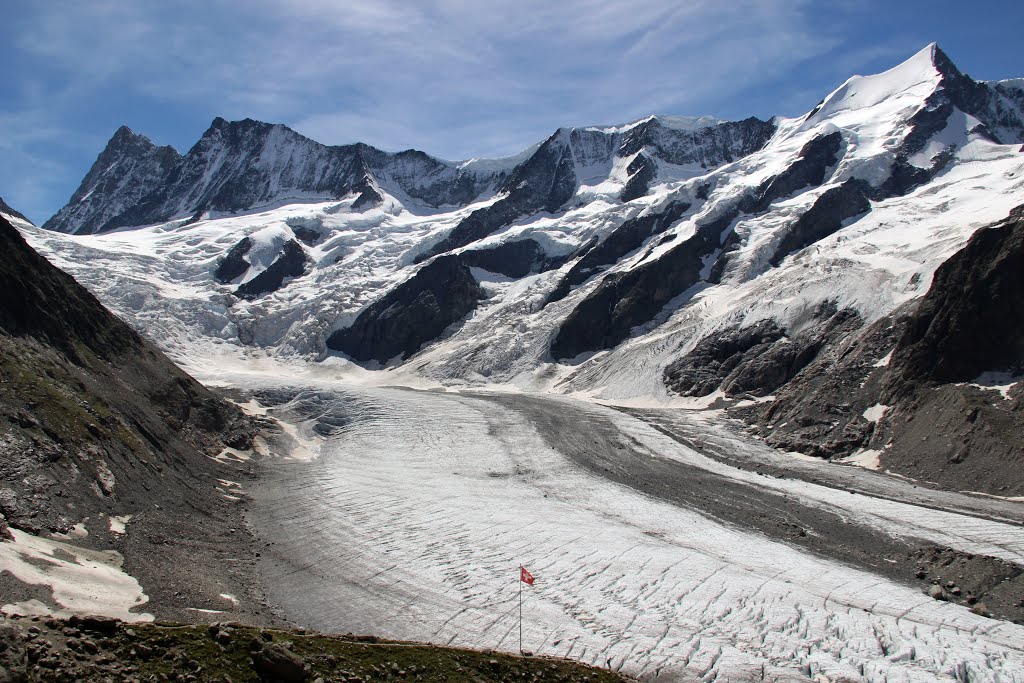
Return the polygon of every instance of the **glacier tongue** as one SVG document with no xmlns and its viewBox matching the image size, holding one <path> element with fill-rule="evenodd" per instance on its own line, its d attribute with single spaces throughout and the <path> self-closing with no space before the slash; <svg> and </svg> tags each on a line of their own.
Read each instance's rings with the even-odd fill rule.
<svg viewBox="0 0 1024 683">
<path fill-rule="evenodd" d="M 525 399 L 367 388 L 297 388 L 294 379 L 248 379 L 276 402 L 290 398 L 278 415 L 345 426 L 324 440 L 320 457 L 309 465 L 276 468 L 256 494 L 255 529 L 274 543 L 262 564 L 272 598 L 312 627 L 328 631 L 372 631 L 388 637 L 509 650 L 518 649 L 516 567 L 523 562 L 538 580 L 523 596 L 523 647 L 534 653 L 574 658 L 655 680 L 791 680 L 821 676 L 828 680 L 933 680 L 968 671 L 971 680 L 997 681 L 1023 670 L 1024 627 L 994 622 L 891 581 L 665 502 L 653 493 L 666 482 L 648 481 L 649 495 L 581 467 L 551 443 L 542 424 L 515 407 L 533 401 L 549 416 L 581 410 L 587 419 L 583 449 L 611 448 L 684 461 L 756 487 L 779 488 L 794 500 L 819 495 L 822 510 L 840 509 L 849 524 L 866 524 L 883 534 L 908 535 L 1005 555 L 1020 563 L 1022 535 L 1018 527 L 785 479 L 776 480 L 711 462 L 656 430 L 617 411 L 564 399 Z"/>
</svg>

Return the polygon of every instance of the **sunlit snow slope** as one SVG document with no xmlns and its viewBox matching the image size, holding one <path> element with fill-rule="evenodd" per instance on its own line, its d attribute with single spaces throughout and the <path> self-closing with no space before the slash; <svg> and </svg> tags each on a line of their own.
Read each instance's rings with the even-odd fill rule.
<svg viewBox="0 0 1024 683">
<path fill-rule="evenodd" d="M 119 166 L 98 163 L 75 199 L 48 225 L 88 233 L 139 216 L 175 219 L 93 235 L 73 236 L 24 227 L 29 241 L 187 365 L 225 352 L 317 361 L 330 357 L 384 373 L 394 381 L 415 376 L 448 385 L 504 384 L 617 399 L 666 398 L 665 368 L 715 334 L 768 321 L 790 336 L 817 324 L 822 309 L 855 312 L 858 326 L 867 326 L 927 292 L 933 271 L 980 229 L 1024 202 L 1024 92 L 1017 82 L 979 83 L 964 76 L 934 44 L 884 74 L 851 78 L 801 118 L 727 123 L 708 118 L 653 117 L 622 126 L 562 129 L 515 159 L 445 163 L 429 157 L 377 154 L 360 147 L 326 148 L 276 125 L 218 121 L 155 191 L 149 169 L 135 191 L 115 182 Z M 360 166 L 333 185 L 320 182 L 357 156 Z M 449 185 L 471 170 L 475 181 L 455 200 Z M 441 332 L 425 332 L 424 320 L 455 321 Z M 97 192 L 110 195 L 110 212 L 94 204 Z M 433 260 L 446 259 L 442 274 L 427 270 Z M 127 209 L 126 196 L 146 195 Z"/>
<path fill-rule="evenodd" d="M 978 84 L 963 77 L 933 45 L 883 75 L 852 78 L 804 118 L 776 121 L 763 148 L 736 160 L 699 158 L 703 144 L 674 137 L 669 153 L 666 135 L 725 135 L 715 120 L 646 120 L 622 127 L 562 129 L 525 157 L 490 166 L 478 161 L 455 166 L 519 178 L 458 207 L 432 206 L 402 190 L 393 164 L 367 181 L 378 201 L 369 201 L 362 185 L 343 198 L 294 202 L 268 191 L 269 208 L 242 208 L 229 215 L 209 209 L 188 220 L 195 207 L 175 198 L 182 219 L 80 238 L 26 227 L 32 243 L 184 362 L 231 346 L 281 356 L 326 357 L 330 333 L 351 326 L 360 312 L 415 273 L 424 257 L 450 244 L 484 294 L 440 339 L 422 339 L 412 358 L 389 358 L 390 373 L 422 375 L 442 383 L 511 383 L 522 387 L 588 391 L 607 397 L 666 396 L 662 372 L 673 358 L 716 330 L 772 318 L 783 327 L 798 325 L 823 301 L 856 309 L 867 324 L 928 290 L 933 270 L 983 225 L 998 219 L 1023 202 L 1020 91 L 1012 84 Z M 235 293 L 274 264 L 291 242 L 302 253 L 277 288 L 246 299 Z M 308 154 L 306 138 L 285 150 L 287 136 L 279 125 L 261 132 L 257 164 L 278 170 L 278 158 Z M 565 201 L 524 201 L 515 194 L 538 177 L 569 182 Z M 642 171 L 633 163 L 643 155 L 659 160 L 646 192 L 622 202 L 623 187 Z M 614 286 L 616 299 L 645 299 L 648 306 L 617 305 L 614 319 L 596 319 L 590 312 Z M 221 283 L 213 273 L 247 236 L 249 250 L 237 249 L 239 269 Z M 227 152 L 217 152 L 202 178 L 218 178 Z M 266 187 L 284 187 L 280 172 Z M 230 125 L 216 124 L 217 140 Z"/>
</svg>

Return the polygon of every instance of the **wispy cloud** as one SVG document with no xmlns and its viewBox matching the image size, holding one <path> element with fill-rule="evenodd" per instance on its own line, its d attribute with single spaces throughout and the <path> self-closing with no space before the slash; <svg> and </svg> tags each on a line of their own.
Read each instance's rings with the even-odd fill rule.
<svg viewBox="0 0 1024 683">
<path fill-rule="evenodd" d="M 28 212 L 53 211 L 74 189 L 68 173 L 80 177 L 102 143 L 94 144 L 124 121 L 160 142 L 188 146 L 213 116 L 250 117 L 285 123 L 327 144 L 363 140 L 387 149 L 415 147 L 448 158 L 511 154 L 564 125 L 618 122 L 654 113 L 746 115 L 742 101 L 752 87 L 776 82 L 841 44 L 840 34 L 816 27 L 810 0 L 738 0 L 734 2 L 654 0 L 615 3 L 604 0 L 520 0 L 514 4 L 492 0 L 347 0 L 197 0 L 53 1 L 20 5 L 9 26 L 14 37 L 0 85 L 19 95 L 0 103 L 0 147 L 9 170 L 0 171 L 0 194 L 11 191 L 12 177 L 36 177 L 39 186 Z M 31 166 L 43 159 L 79 158 L 75 171 L 42 174 Z M 91 153 L 52 153 L 73 139 L 93 144 Z"/>
</svg>

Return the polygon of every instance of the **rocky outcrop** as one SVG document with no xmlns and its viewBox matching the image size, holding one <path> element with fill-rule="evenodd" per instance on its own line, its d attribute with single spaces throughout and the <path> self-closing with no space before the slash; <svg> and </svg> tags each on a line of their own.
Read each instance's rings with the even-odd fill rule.
<svg viewBox="0 0 1024 683">
<path fill-rule="evenodd" d="M 531 239 L 524 239 L 505 242 L 493 248 L 465 250 L 459 254 L 459 259 L 468 266 L 481 268 L 490 272 L 516 278 L 521 278 L 533 273 L 541 272 L 558 267 L 564 262 L 564 258 L 549 258 L 539 243 Z"/>
<path fill-rule="evenodd" d="M 557 359 L 569 359 L 584 353 L 613 347 L 628 337 L 633 328 L 652 321 L 668 303 L 705 279 L 716 256 L 736 216 L 732 211 L 723 216 L 697 225 L 694 234 L 655 260 L 646 262 L 628 271 L 608 274 L 598 287 L 579 303 L 561 325 L 550 347 L 551 355 Z"/>
<path fill-rule="evenodd" d="M 248 237 L 244 237 L 230 249 L 226 255 L 220 259 L 214 273 L 214 277 L 224 285 L 244 274 L 250 267 L 249 262 L 244 259 L 252 247 L 252 240 Z"/>
<path fill-rule="evenodd" d="M 52 266 L 29 247 L 15 229 L 0 216 L 0 330 L 13 338 L 33 338 L 39 343 L 57 350 L 74 363 L 85 364 L 87 355 L 110 359 L 145 346 L 142 339 L 129 327 L 106 311 L 96 299 L 67 275 Z"/>
<path fill-rule="evenodd" d="M 336 331 L 327 340 L 327 348 L 345 353 L 355 360 L 386 362 L 395 357 L 408 358 L 424 345 L 440 336 L 448 326 L 460 320 L 475 308 L 484 293 L 464 263 L 456 255 L 446 255 L 437 258 L 425 265 L 412 277 L 363 310 L 350 327 Z"/>
<path fill-rule="evenodd" d="M 739 208 L 746 213 L 757 213 L 765 211 L 774 201 L 786 197 L 803 188 L 820 185 L 824 181 L 829 170 L 837 163 L 843 140 L 840 132 L 836 131 L 832 133 L 814 138 L 803 146 L 797 158 L 782 172 L 764 181 L 757 190 L 755 196 L 747 199 Z"/>
<path fill-rule="evenodd" d="M 615 263 L 633 251 L 641 247 L 648 238 L 662 233 L 680 219 L 692 207 L 688 201 L 673 201 L 660 211 L 647 213 L 625 221 L 602 241 L 588 248 L 581 249 L 582 255 L 559 282 L 555 289 L 548 296 L 545 304 L 563 299 L 572 288 L 581 284 L 600 271 L 604 267 Z"/>
<path fill-rule="evenodd" d="M 909 319 L 899 339 L 880 390 L 880 402 L 893 406 L 874 443 L 886 446 L 884 465 L 900 473 L 951 487 L 1009 495 L 1024 494 L 1024 484 L 1017 475 L 1024 464 L 1024 386 L 1020 383 L 1024 370 L 1024 207 L 1017 207 L 1006 221 L 976 232 L 967 245 L 937 269 L 929 291 Z M 1015 385 L 1004 394 L 986 384 Z M 984 373 L 990 373 L 999 380 L 985 380 Z"/>
<path fill-rule="evenodd" d="M 702 339 L 692 351 L 668 365 L 664 373 L 665 384 L 676 393 L 687 396 L 705 396 L 724 386 L 732 373 L 742 366 L 744 370 L 750 361 L 763 355 L 776 342 L 786 337 L 784 332 L 773 320 L 764 320 L 748 328 L 727 330 L 708 338 Z M 760 385 L 747 390 L 770 390 L 782 382 L 760 382 Z"/>
<path fill-rule="evenodd" d="M 845 456 L 869 444 L 876 424 L 863 415 L 874 416 L 868 409 L 878 404 L 878 392 L 885 369 L 879 362 L 891 349 L 904 321 L 901 316 L 879 321 L 864 330 L 860 317 L 850 311 L 839 311 L 831 317 L 823 316 L 802 335 L 804 341 L 811 341 L 810 358 L 783 384 L 773 389 L 775 400 L 732 411 L 737 415 L 757 424 L 759 433 L 774 447 L 826 458 Z"/>
<path fill-rule="evenodd" d="M 787 383 L 814 360 L 823 348 L 840 340 L 859 328 L 862 324 L 856 312 L 846 309 L 837 311 L 834 305 L 824 304 L 813 312 L 810 322 L 799 331 L 786 331 L 773 320 L 767 318 L 747 327 L 732 327 L 700 340 L 692 350 L 668 365 L 664 373 L 665 385 L 678 394 L 689 396 L 705 396 L 720 388 L 725 396 L 765 396 Z"/>
<path fill-rule="evenodd" d="M 640 152 L 627 167 L 628 179 L 620 194 L 620 201 L 628 202 L 643 196 L 647 194 L 650 188 L 650 184 L 657 178 L 657 162 L 645 153 Z"/>
<path fill-rule="evenodd" d="M 851 179 L 822 193 L 808 210 L 801 215 L 784 233 L 770 259 L 771 264 L 777 266 L 785 257 L 830 235 L 841 229 L 846 220 L 865 214 L 872 208 L 868 197 L 872 189 L 865 181 Z"/>
<path fill-rule="evenodd" d="M 1003 371 L 1016 376 L 1024 373 L 1024 205 L 1014 210 L 1006 221 L 975 233 L 966 246 L 937 269 L 930 288 L 911 320 L 893 356 L 893 370 L 887 382 L 887 395 L 897 397 L 915 385 L 928 382 L 941 383 L 971 381 L 986 371 Z"/>
<path fill-rule="evenodd" d="M 774 401 L 733 411 L 754 423 L 770 445 L 828 458 L 842 457 L 864 448 L 877 453 L 881 467 L 932 485 L 1004 495 L 1022 495 L 1024 484 L 1017 474 L 1024 463 L 1024 394 L 1019 380 L 1024 372 L 1024 311 L 1021 307 L 1024 279 L 1024 210 L 1016 209 L 1007 220 L 975 233 L 966 246 L 937 268 L 930 290 L 920 302 L 911 302 L 862 331 L 845 325 L 826 337 L 817 357 L 777 391 Z M 1014 385 L 1002 392 L 985 385 Z"/>
<path fill-rule="evenodd" d="M 304 250 L 296 240 L 292 239 L 284 243 L 281 254 L 268 267 L 253 278 L 239 286 L 235 292 L 236 296 L 246 299 L 254 299 L 264 294 L 278 290 L 283 286 L 286 278 L 298 277 L 304 274 L 308 258 Z"/>
</svg>

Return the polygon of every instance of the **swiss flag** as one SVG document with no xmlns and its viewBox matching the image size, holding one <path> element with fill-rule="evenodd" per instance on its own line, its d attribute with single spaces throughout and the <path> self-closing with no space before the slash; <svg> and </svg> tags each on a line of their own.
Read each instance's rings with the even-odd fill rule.
<svg viewBox="0 0 1024 683">
<path fill-rule="evenodd" d="M 534 583 L 534 577 L 526 568 L 521 565 L 520 568 L 520 579 L 522 582 L 532 586 Z"/>
</svg>

